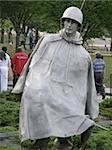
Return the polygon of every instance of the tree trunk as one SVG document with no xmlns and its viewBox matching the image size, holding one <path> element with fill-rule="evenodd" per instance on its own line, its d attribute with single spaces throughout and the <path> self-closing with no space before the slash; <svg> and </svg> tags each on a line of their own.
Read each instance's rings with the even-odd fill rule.
<svg viewBox="0 0 112 150">
<path fill-rule="evenodd" d="M 4 43 L 4 29 L 2 27 L 1 32 L 1 43 Z"/>
<path fill-rule="evenodd" d="M 20 34 L 21 33 L 16 32 L 16 52 L 18 47 L 19 46 Z"/>
</svg>

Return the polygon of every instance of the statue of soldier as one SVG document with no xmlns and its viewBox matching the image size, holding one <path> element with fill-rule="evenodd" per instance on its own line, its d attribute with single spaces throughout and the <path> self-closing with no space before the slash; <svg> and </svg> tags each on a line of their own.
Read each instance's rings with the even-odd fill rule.
<svg viewBox="0 0 112 150">
<path fill-rule="evenodd" d="M 94 78 L 92 62 L 91 58 L 89 54 L 82 45 L 83 40 L 78 30 L 82 24 L 83 18 L 83 14 L 79 8 L 72 6 L 65 10 L 61 19 L 64 27 L 58 34 L 47 34 L 42 37 L 38 42 L 35 47 L 33 52 L 30 57 L 17 83 L 12 92 L 21 97 L 20 118 L 20 136 L 22 141 L 29 139 L 33 140 L 37 140 L 37 150 L 48 150 L 48 142 L 50 137 L 57 137 L 58 141 L 57 146 L 57 150 L 71 150 L 73 146 L 71 136 L 80 135 L 81 133 L 81 141 L 80 150 L 82 150 L 85 146 L 86 142 L 90 135 L 92 128 L 94 125 L 94 119 L 97 118 L 99 111 L 98 103 L 96 97 L 96 92 Z"/>
</svg>

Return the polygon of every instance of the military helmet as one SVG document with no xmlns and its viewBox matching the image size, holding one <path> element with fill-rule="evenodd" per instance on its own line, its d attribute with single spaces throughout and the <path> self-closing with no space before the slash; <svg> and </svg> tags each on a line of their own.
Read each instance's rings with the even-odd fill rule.
<svg viewBox="0 0 112 150">
<path fill-rule="evenodd" d="M 63 20 L 66 18 L 68 18 L 76 21 L 80 24 L 82 24 L 83 19 L 83 15 L 82 11 L 78 8 L 73 6 L 69 7 L 64 11 L 64 12 L 61 18 Z"/>
</svg>

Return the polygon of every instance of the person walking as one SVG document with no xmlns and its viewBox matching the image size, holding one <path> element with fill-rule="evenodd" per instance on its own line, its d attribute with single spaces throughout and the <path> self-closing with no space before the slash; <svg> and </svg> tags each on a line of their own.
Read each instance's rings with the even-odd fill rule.
<svg viewBox="0 0 112 150">
<path fill-rule="evenodd" d="M 33 36 L 33 31 L 32 28 L 29 34 L 29 45 L 31 51 L 33 47 L 33 41 L 34 37 Z"/>
<path fill-rule="evenodd" d="M 27 54 L 24 53 L 21 47 L 19 47 L 17 53 L 16 52 L 12 58 L 11 63 L 14 76 L 13 81 L 13 87 L 14 87 L 22 71 L 22 70 L 28 59 L 28 58 Z"/>
<path fill-rule="evenodd" d="M 0 92 L 7 91 L 8 89 L 8 74 L 10 67 L 11 69 L 11 64 L 10 59 L 3 50 L 0 50 Z"/>
<path fill-rule="evenodd" d="M 70 136 L 81 135 L 81 141 L 80 150 L 84 148 L 87 141 L 94 125 L 95 124 L 94 119 L 98 117 L 99 110 L 98 103 L 96 96 L 96 91 L 95 86 L 93 69 L 92 62 L 90 55 L 85 49 L 82 45 L 82 38 L 78 30 L 82 24 L 83 18 L 83 14 L 81 10 L 77 7 L 71 6 L 65 10 L 61 18 L 61 21 L 64 26 L 60 32 L 56 34 L 46 34 L 39 40 L 34 49 L 17 83 L 12 92 L 15 93 L 19 100 L 21 100 L 20 115 L 20 136 L 22 141 L 29 139 L 36 140 L 37 150 L 48 150 L 48 142 L 50 137 L 54 136 L 58 138 L 58 142 L 56 148 L 58 150 L 71 150 L 73 146 L 73 143 Z"/>
<path fill-rule="evenodd" d="M 97 92 L 98 93 L 102 95 L 102 99 L 105 99 L 105 89 L 103 85 L 104 75 L 105 71 L 105 67 L 106 65 L 101 54 L 101 52 L 96 52 L 96 56 L 95 60 L 93 60 L 94 75 L 95 79 L 96 90 Z"/>
</svg>

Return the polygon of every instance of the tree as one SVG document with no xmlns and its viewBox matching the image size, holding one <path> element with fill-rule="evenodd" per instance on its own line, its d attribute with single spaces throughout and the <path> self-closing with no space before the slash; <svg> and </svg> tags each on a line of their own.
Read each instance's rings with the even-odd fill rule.
<svg viewBox="0 0 112 150">
<path fill-rule="evenodd" d="M 3 4 L 0 0 L 0 9 L 1 7 L 0 12 L 0 22 L 1 36 L 0 43 L 4 43 L 4 26 L 3 26 L 5 22 L 6 17 L 6 13 L 3 13 L 4 9 Z"/>
<path fill-rule="evenodd" d="M 112 1 L 108 0 L 107 1 L 103 1 L 102 4 L 101 6 L 100 4 L 100 12 L 98 16 L 101 21 L 102 25 L 103 28 L 107 29 L 108 32 L 111 38 L 111 46 L 110 50 L 112 51 L 112 20 L 111 16 L 112 12 Z"/>
<path fill-rule="evenodd" d="M 2 11 L 5 16 L 11 21 L 13 25 L 17 35 L 16 38 L 16 48 L 18 45 L 21 32 L 25 30 L 25 26 L 29 27 L 27 29 L 34 27 L 36 29 L 37 29 L 49 32 L 57 32 L 57 29 L 61 28 L 60 27 L 60 25 L 59 20 L 62 15 L 63 12 L 67 7 L 72 6 L 77 6 L 80 8 L 83 1 L 81 0 L 62 1 L 58 1 L 54 0 L 54 1 L 16 1 L 6 1 L 2 2 L 2 7 L 3 7 Z M 82 10 L 84 13 L 84 22 L 82 27 L 80 31 L 82 35 L 83 37 L 84 35 L 84 41 L 92 37 L 100 37 L 105 34 L 104 29 L 106 28 L 110 34 L 111 38 L 112 36 L 112 26 L 111 28 L 112 20 L 110 16 L 112 12 L 112 4 L 109 0 L 105 1 L 94 1 L 86 0 Z M 28 31 L 29 30 L 27 30 L 26 35 Z"/>
<path fill-rule="evenodd" d="M 22 1 L 5 1 L 1 3 L 3 3 L 3 6 L 2 12 L 6 14 L 8 20 L 9 19 L 11 21 L 16 32 L 16 48 L 17 48 L 19 44 L 19 40 L 21 32 L 26 29 L 25 28 L 25 27 L 27 23 L 30 19 L 32 16 L 34 8 L 34 5 L 31 5 L 34 3 Z M 3 11 L 4 9 L 7 11 Z"/>
</svg>

